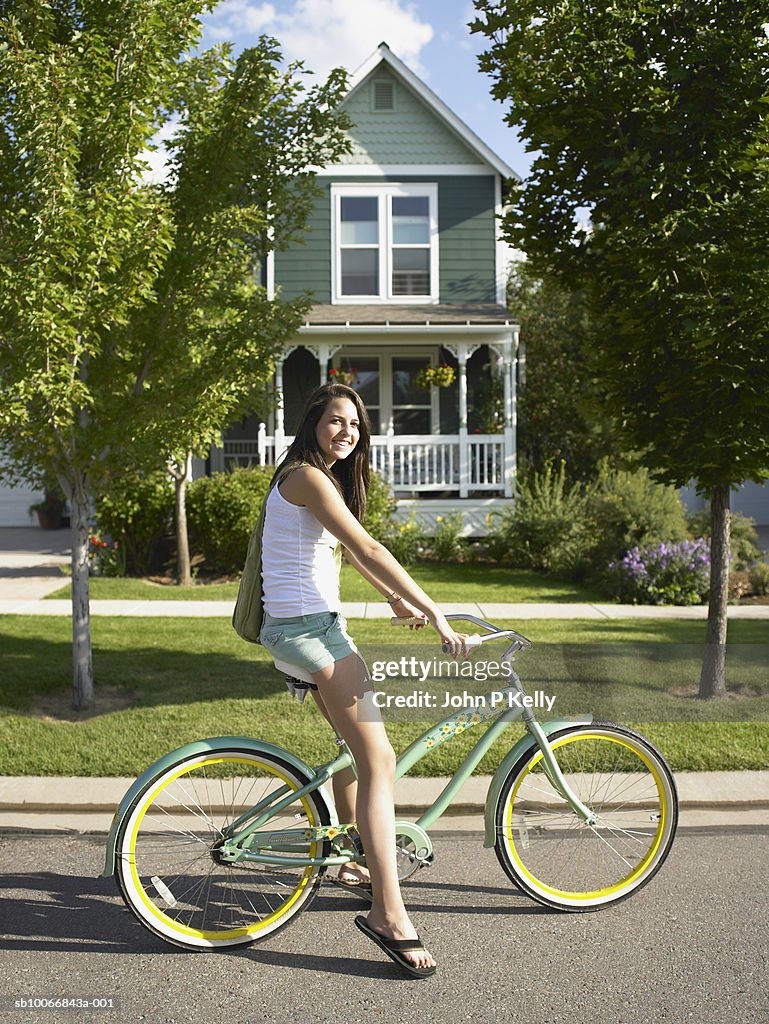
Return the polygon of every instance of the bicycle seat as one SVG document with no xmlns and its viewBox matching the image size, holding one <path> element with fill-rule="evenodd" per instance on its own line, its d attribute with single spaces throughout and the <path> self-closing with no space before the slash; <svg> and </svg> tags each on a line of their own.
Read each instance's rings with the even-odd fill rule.
<svg viewBox="0 0 769 1024">
<path fill-rule="evenodd" d="M 284 661 L 278 658 L 274 658 L 274 664 L 276 669 L 281 673 L 285 675 L 309 684 L 315 686 L 309 671 L 303 668 Z"/>
</svg>

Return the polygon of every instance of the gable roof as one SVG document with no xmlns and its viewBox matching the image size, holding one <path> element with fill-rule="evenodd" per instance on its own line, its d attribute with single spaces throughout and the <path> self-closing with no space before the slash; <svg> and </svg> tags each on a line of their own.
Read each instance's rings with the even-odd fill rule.
<svg viewBox="0 0 769 1024">
<path fill-rule="evenodd" d="M 344 100 L 349 99 L 379 66 L 383 63 L 414 92 L 436 117 L 464 142 L 482 161 L 490 166 L 505 179 L 520 181 L 520 176 L 500 157 L 489 148 L 472 129 L 468 126 L 420 79 L 391 51 L 387 43 L 381 42 L 377 48 L 352 74 L 350 87 Z"/>
</svg>

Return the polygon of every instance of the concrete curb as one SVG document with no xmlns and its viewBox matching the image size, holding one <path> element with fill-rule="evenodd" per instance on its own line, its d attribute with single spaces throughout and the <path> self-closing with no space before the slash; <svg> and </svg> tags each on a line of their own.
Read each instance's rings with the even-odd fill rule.
<svg viewBox="0 0 769 1024">
<path fill-rule="evenodd" d="M 0 825 L 4 815 L 33 813 L 50 815 L 53 820 L 68 814 L 112 814 L 132 782 L 131 778 L 53 777 L 6 777 L 0 777 Z M 769 770 L 730 772 L 681 772 L 676 775 L 681 808 L 694 810 L 719 809 L 769 809 Z M 435 800 L 450 779 L 443 777 L 427 778 L 402 778 L 396 785 L 396 803 L 399 813 L 420 814 Z M 452 808 L 453 813 L 475 813 L 483 810 L 491 776 L 473 776 L 465 784 Z"/>
</svg>

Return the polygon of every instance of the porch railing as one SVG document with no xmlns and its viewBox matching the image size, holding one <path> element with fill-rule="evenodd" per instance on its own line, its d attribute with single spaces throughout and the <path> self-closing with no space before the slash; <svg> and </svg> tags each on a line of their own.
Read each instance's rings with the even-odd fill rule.
<svg viewBox="0 0 769 1024">
<path fill-rule="evenodd" d="M 457 491 L 460 497 L 466 497 L 469 492 L 496 492 L 510 496 L 515 460 L 510 432 L 499 434 L 468 434 L 461 432 L 453 435 L 374 435 L 371 439 L 371 467 L 386 479 L 395 493 L 422 493 L 446 491 Z M 291 442 L 293 437 L 268 435 L 262 426 L 256 440 L 224 440 L 222 469 L 253 465 L 272 465 Z"/>
</svg>

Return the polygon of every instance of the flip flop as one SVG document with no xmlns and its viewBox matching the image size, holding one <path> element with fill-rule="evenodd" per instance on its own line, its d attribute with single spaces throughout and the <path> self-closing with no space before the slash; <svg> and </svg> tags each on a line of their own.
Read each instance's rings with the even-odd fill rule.
<svg viewBox="0 0 769 1024">
<path fill-rule="evenodd" d="M 357 927 L 369 938 L 374 942 L 397 964 L 414 977 L 423 978 L 433 975 L 436 970 L 435 966 L 420 968 L 416 967 L 405 958 L 404 953 L 416 953 L 426 951 L 418 935 L 415 939 L 399 940 L 390 939 L 382 935 L 369 926 L 365 918 L 357 915 L 354 920 Z"/>
</svg>

